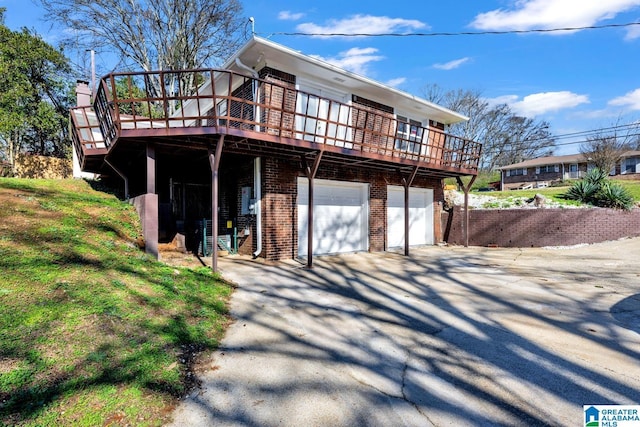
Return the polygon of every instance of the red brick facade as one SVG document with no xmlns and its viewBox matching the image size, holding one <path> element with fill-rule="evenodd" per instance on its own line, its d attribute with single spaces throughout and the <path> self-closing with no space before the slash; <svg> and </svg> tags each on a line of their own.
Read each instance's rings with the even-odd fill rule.
<svg viewBox="0 0 640 427">
<path fill-rule="evenodd" d="M 269 260 L 290 259 L 297 257 L 297 178 L 298 174 L 295 168 L 285 161 L 274 158 L 264 158 L 262 176 L 263 184 L 262 188 L 263 194 L 262 205 L 263 241 L 263 251 L 261 255 Z"/>
<path fill-rule="evenodd" d="M 299 163 L 272 158 L 263 158 L 263 187 L 262 213 L 263 227 L 263 251 L 261 255 L 269 260 L 289 259 L 296 258 L 298 253 L 297 216 L 297 178 L 304 175 Z M 374 252 L 386 250 L 387 185 L 401 185 L 401 177 L 396 173 L 385 173 L 321 163 L 315 179 L 321 179 L 369 183 L 369 250 Z M 434 214 L 438 214 L 444 197 L 441 180 L 417 177 L 412 184 L 413 187 L 429 188 L 434 189 Z M 438 241 L 441 234 L 439 221 L 434 221 L 436 224 L 434 232 Z"/>
<path fill-rule="evenodd" d="M 524 247 L 567 246 L 579 244 L 587 244 L 620 239 L 620 238 L 640 236 L 640 208 L 630 212 L 599 208 L 588 209 L 498 209 L 494 210 L 484 209 L 470 210 L 469 229 L 469 246 Z M 464 245 L 463 231 L 464 211 L 458 207 L 452 212 L 443 212 L 441 216 L 445 241 L 451 244 Z"/>
<path fill-rule="evenodd" d="M 277 85 L 264 84 L 262 89 L 259 102 L 263 105 L 277 108 L 267 108 L 263 114 L 261 122 L 267 124 L 266 132 L 272 134 L 278 134 L 284 137 L 293 137 L 293 132 L 295 125 L 296 93 L 296 81 L 295 76 L 266 67 L 260 71 L 261 78 L 269 82 L 277 83 Z M 281 129 L 290 129 L 291 131 L 281 131 Z"/>
<path fill-rule="evenodd" d="M 390 154 L 395 145 L 395 139 L 386 135 L 393 134 L 393 130 L 395 118 L 392 108 L 360 98 L 353 100 L 353 105 L 359 107 L 353 109 L 352 121 L 354 126 L 358 129 L 355 133 L 354 138 L 354 144 L 363 146 L 363 151 L 368 152 L 372 152 L 384 155 Z"/>
</svg>

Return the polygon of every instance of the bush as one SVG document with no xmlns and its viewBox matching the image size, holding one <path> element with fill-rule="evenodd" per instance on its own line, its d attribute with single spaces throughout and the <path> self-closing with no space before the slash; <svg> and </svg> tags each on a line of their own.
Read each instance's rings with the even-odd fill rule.
<svg viewBox="0 0 640 427">
<path fill-rule="evenodd" d="M 584 181 L 592 183 L 598 186 L 604 185 L 608 180 L 608 174 L 600 169 L 599 168 L 595 168 L 588 171 L 584 179 Z"/>
<path fill-rule="evenodd" d="M 597 168 L 589 171 L 583 180 L 574 183 L 564 195 L 565 199 L 575 200 L 584 203 L 591 204 L 596 206 L 629 210 L 633 208 L 634 200 L 630 193 L 620 184 L 610 182 L 606 173 Z"/>
<path fill-rule="evenodd" d="M 627 190 L 619 184 L 615 183 L 606 182 L 602 187 L 598 195 L 598 206 L 620 209 L 631 210 L 634 205 L 634 200 Z"/>
<path fill-rule="evenodd" d="M 597 184 L 586 180 L 582 180 L 574 183 L 565 194 L 565 198 L 582 202 L 583 203 L 592 203 L 601 187 Z"/>
</svg>

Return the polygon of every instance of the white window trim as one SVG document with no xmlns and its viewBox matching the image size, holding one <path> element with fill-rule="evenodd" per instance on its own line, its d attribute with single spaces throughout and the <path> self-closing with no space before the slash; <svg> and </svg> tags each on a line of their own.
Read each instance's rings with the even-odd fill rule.
<svg viewBox="0 0 640 427">
<path fill-rule="evenodd" d="M 428 155 L 428 144 L 424 144 L 425 138 L 428 134 L 428 119 L 426 125 L 424 121 L 416 120 L 410 117 L 410 115 L 400 111 L 395 113 L 396 129 L 396 137 L 401 136 L 401 140 L 396 139 L 395 146 L 396 148 L 411 154 L 415 154 Z M 413 126 L 418 127 L 421 132 L 420 136 L 416 135 L 413 139 L 411 135 L 411 130 Z M 402 133 L 399 129 L 401 124 L 406 126 L 406 131 Z"/>
<path fill-rule="evenodd" d="M 349 142 L 353 140 L 352 129 L 350 123 L 350 108 L 344 106 L 351 106 L 351 98 L 349 93 L 335 90 L 336 89 L 307 79 L 297 77 L 296 89 L 302 92 L 298 92 L 296 103 L 296 113 L 302 115 L 302 106 L 306 108 L 309 102 L 309 95 L 318 96 L 317 117 L 322 120 L 315 120 L 311 118 L 304 119 L 304 117 L 296 115 L 295 129 L 299 132 L 307 131 L 304 139 L 320 143 L 335 144 L 347 148 L 351 148 L 354 146 Z M 344 105 L 339 110 L 337 118 L 334 114 L 335 108 L 329 108 L 330 103 L 326 100 L 332 100 Z M 337 129 L 333 129 L 331 124 L 329 130 L 327 130 L 327 121 L 332 115 L 332 120 L 337 121 L 342 124 Z M 334 141 L 331 137 L 334 133 L 340 141 Z M 302 139 L 302 132 L 297 137 Z M 303 97 L 307 101 L 302 101 Z M 329 136 L 327 139 L 325 135 Z"/>
</svg>

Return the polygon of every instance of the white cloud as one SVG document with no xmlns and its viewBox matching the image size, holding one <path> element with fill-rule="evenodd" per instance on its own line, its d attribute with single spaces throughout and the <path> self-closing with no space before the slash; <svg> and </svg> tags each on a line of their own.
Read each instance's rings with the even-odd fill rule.
<svg viewBox="0 0 640 427">
<path fill-rule="evenodd" d="M 505 95 L 503 96 L 486 99 L 486 100 L 489 104 L 491 107 L 499 105 L 506 104 L 510 105 L 516 102 L 520 98 L 516 95 Z"/>
<path fill-rule="evenodd" d="M 464 57 L 459 59 L 450 61 L 446 63 L 438 63 L 433 65 L 433 69 L 434 68 L 442 70 L 451 70 L 455 69 L 459 67 L 470 60 L 470 58 L 468 57 Z"/>
<path fill-rule="evenodd" d="M 594 25 L 600 21 L 613 18 L 618 14 L 640 6 L 640 0 L 516 0 L 512 9 L 498 9 L 477 15 L 471 25 L 477 29 L 488 30 L 513 30 L 546 29 L 566 27 L 578 27 Z M 563 34 L 563 32 L 552 34 Z"/>
<path fill-rule="evenodd" d="M 378 49 L 374 48 L 353 48 L 339 53 L 338 56 L 326 58 L 314 54 L 313 57 L 323 60 L 340 68 L 362 75 L 366 75 L 368 70 L 368 65 L 372 62 L 383 60 L 385 56 L 377 55 Z"/>
<path fill-rule="evenodd" d="M 278 19 L 281 20 L 285 20 L 296 21 L 304 17 L 306 15 L 303 13 L 294 13 L 290 11 L 280 11 L 278 15 Z"/>
<path fill-rule="evenodd" d="M 588 96 L 576 94 L 568 91 L 559 91 L 557 92 L 545 92 L 528 95 L 521 99 L 515 95 L 508 95 L 487 100 L 491 105 L 508 104 L 515 113 L 527 117 L 533 117 L 565 109 L 573 108 L 579 105 L 589 103 Z"/>
<path fill-rule="evenodd" d="M 315 34 L 372 34 L 395 33 L 429 27 L 427 25 L 417 20 L 410 20 L 398 18 L 390 18 L 385 16 L 355 15 L 348 18 L 340 20 L 331 20 L 325 25 L 319 25 L 312 23 L 305 23 L 297 25 L 297 30 L 301 32 Z"/>
<path fill-rule="evenodd" d="M 386 83 L 387 86 L 393 87 L 395 88 L 401 85 L 406 82 L 407 79 L 404 77 L 398 77 L 400 78 L 395 78 L 388 81 Z"/>
<path fill-rule="evenodd" d="M 604 118 L 611 117 L 620 117 L 619 111 L 615 111 L 612 109 L 596 109 L 598 110 L 582 111 L 576 111 L 566 116 L 572 120 L 600 120 Z"/>
<path fill-rule="evenodd" d="M 632 110 L 640 110 L 640 88 L 619 97 L 615 98 L 608 102 L 609 105 L 614 106 L 618 106 L 627 107 Z"/>
<path fill-rule="evenodd" d="M 636 26 L 629 27 L 629 28 L 625 37 L 625 40 L 633 40 L 639 38 L 640 38 L 640 25 L 634 25 Z"/>
</svg>

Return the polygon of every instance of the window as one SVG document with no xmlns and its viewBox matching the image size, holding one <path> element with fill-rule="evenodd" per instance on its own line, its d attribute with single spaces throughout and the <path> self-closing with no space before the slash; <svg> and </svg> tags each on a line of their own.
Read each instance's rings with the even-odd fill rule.
<svg viewBox="0 0 640 427">
<path fill-rule="evenodd" d="M 637 171 L 637 165 L 639 161 L 639 159 L 634 157 L 630 158 L 627 158 L 625 161 L 624 172 L 622 173 L 636 173 Z"/>
<path fill-rule="evenodd" d="M 581 176 L 579 169 L 579 165 L 577 164 L 570 164 L 569 167 L 569 178 L 572 179 L 579 179 Z"/>
<path fill-rule="evenodd" d="M 520 176 L 527 175 L 527 169 L 525 168 L 517 168 L 515 169 L 507 170 L 507 176 Z"/>
<path fill-rule="evenodd" d="M 559 165 L 546 165 L 542 166 L 536 167 L 536 174 L 556 173 L 559 172 Z"/>
<path fill-rule="evenodd" d="M 297 95 L 295 128 L 297 133 L 296 138 L 348 148 L 352 148 L 352 133 L 349 124 L 349 117 L 350 109 L 348 105 L 342 102 L 344 95 L 334 91 L 305 82 Z M 315 96 L 312 92 L 320 94 Z"/>
<path fill-rule="evenodd" d="M 397 120 L 396 139 L 395 148 L 404 151 L 402 152 L 419 153 L 420 151 L 424 129 L 418 121 L 408 119 L 405 117 L 397 116 Z"/>
</svg>

